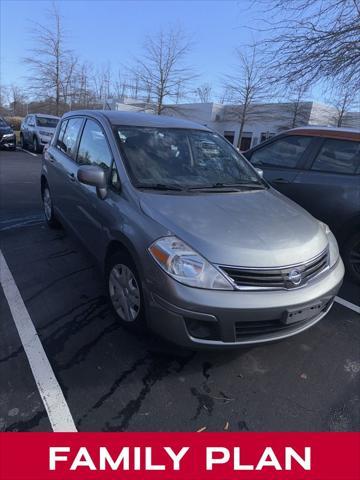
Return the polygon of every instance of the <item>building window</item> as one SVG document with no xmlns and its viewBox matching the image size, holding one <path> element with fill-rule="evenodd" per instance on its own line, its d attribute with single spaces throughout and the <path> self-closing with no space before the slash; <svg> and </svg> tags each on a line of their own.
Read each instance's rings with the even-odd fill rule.
<svg viewBox="0 0 360 480">
<path fill-rule="evenodd" d="M 275 136 L 275 133 L 271 132 L 262 132 L 260 138 L 260 143 L 261 143 L 269 139 L 274 136 Z"/>
<path fill-rule="evenodd" d="M 244 151 L 248 150 L 251 146 L 252 138 L 252 132 L 243 132 L 239 146 L 240 151 Z"/>
<path fill-rule="evenodd" d="M 224 134 L 225 139 L 229 141 L 232 144 L 234 144 L 235 132 L 233 131 L 225 131 Z"/>
</svg>

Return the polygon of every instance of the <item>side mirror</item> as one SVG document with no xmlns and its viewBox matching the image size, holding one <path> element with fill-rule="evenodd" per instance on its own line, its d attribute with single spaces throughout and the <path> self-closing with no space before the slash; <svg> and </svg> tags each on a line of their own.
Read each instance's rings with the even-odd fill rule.
<svg viewBox="0 0 360 480">
<path fill-rule="evenodd" d="M 101 167 L 92 165 L 84 165 L 80 166 L 77 172 L 77 177 L 78 181 L 82 183 L 87 185 L 96 187 L 97 194 L 101 199 L 105 199 L 107 192 L 107 180 L 105 172 Z"/>
<path fill-rule="evenodd" d="M 262 169 L 255 167 L 255 169 L 260 177 L 263 178 L 264 174 L 263 176 L 264 173 Z"/>
</svg>

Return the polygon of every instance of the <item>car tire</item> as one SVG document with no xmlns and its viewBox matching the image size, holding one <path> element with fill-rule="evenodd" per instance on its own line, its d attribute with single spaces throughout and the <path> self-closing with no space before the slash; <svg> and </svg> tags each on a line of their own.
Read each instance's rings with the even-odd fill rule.
<svg viewBox="0 0 360 480">
<path fill-rule="evenodd" d="M 54 212 L 53 203 L 49 187 L 47 183 L 46 182 L 42 189 L 42 199 L 45 219 L 46 223 L 50 228 L 54 229 L 58 229 L 60 226 L 60 224 L 56 217 Z"/>
<path fill-rule="evenodd" d="M 24 140 L 23 134 L 20 134 L 20 144 L 22 149 L 26 149 L 27 144 L 26 143 L 25 138 Z"/>
<path fill-rule="evenodd" d="M 120 251 L 110 257 L 105 268 L 105 275 L 106 289 L 111 309 L 116 319 L 127 329 L 137 333 L 145 333 L 147 330 L 144 299 L 142 291 L 141 281 L 136 266 L 128 253 Z"/>
<path fill-rule="evenodd" d="M 360 284 L 360 233 L 356 233 L 351 235 L 344 245 L 342 253 L 344 262 L 345 263 L 346 271 L 355 282 Z"/>
<path fill-rule="evenodd" d="M 33 141 L 33 151 L 34 153 L 38 153 L 40 152 L 40 148 L 38 140 L 36 136 L 34 136 Z"/>
</svg>

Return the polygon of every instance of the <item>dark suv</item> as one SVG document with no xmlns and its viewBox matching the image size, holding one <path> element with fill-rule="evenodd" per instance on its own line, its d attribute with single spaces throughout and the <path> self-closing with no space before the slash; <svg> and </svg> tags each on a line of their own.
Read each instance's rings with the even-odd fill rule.
<svg viewBox="0 0 360 480">
<path fill-rule="evenodd" d="M 254 166 L 261 168 L 264 172 L 264 177 L 278 190 L 301 205 L 313 215 L 328 224 L 334 232 L 342 249 L 342 255 L 348 271 L 356 281 L 360 282 L 360 131 L 351 129 L 316 127 L 303 127 L 286 131 L 243 153 Z"/>
<path fill-rule="evenodd" d="M 16 136 L 14 131 L 12 127 L 6 122 L 4 118 L 0 117 L 0 148 L 4 148 L 14 150 L 16 149 Z"/>
</svg>

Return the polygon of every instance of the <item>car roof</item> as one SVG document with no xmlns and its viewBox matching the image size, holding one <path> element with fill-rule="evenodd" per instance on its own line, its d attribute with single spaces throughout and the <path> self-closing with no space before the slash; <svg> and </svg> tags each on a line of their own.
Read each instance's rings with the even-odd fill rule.
<svg viewBox="0 0 360 480">
<path fill-rule="evenodd" d="M 132 126 L 147 127 L 178 128 L 195 129 L 209 131 L 207 127 L 198 123 L 175 117 L 160 115 L 155 115 L 142 112 L 129 112 L 109 110 L 79 110 L 66 113 L 63 118 L 75 115 L 83 115 L 92 116 L 96 118 L 105 118 L 113 125 Z"/>
<path fill-rule="evenodd" d="M 287 135 L 293 135 L 312 136 L 328 138 L 333 138 L 347 140 L 355 140 L 360 141 L 360 130 L 351 128 L 333 127 L 307 126 L 291 129 L 281 133 Z"/>
</svg>

